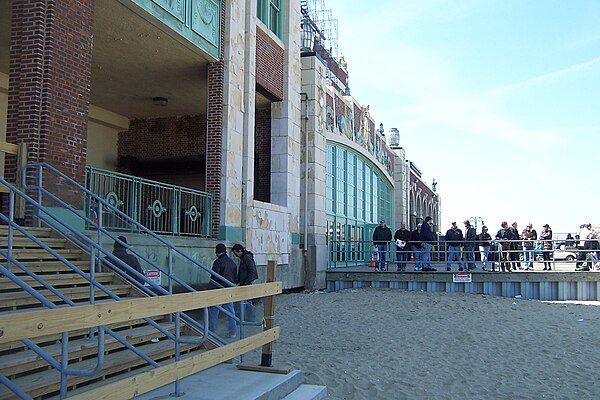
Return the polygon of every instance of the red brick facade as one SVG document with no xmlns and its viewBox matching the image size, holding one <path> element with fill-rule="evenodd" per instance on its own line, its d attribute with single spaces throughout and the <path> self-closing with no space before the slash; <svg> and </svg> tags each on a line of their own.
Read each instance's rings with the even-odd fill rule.
<svg viewBox="0 0 600 400">
<path fill-rule="evenodd" d="M 284 49 L 264 31 L 261 27 L 257 25 L 256 46 L 256 83 L 260 86 L 259 90 L 263 89 L 263 94 L 273 101 L 281 101 L 283 98 Z"/>
<path fill-rule="evenodd" d="M 217 62 L 209 64 L 208 73 L 208 108 L 206 142 L 206 191 L 214 193 L 212 213 L 212 221 L 213 237 L 219 238 L 220 225 L 221 223 L 220 214 L 221 187 L 223 135 L 223 121 L 224 111 L 223 107 L 224 93 L 224 63 L 223 59 L 224 55 L 226 9 L 225 5 L 226 1 L 223 1 L 221 11 L 221 47 L 220 51 L 222 59 Z"/>
<path fill-rule="evenodd" d="M 120 157 L 131 157 L 142 160 L 204 156 L 206 152 L 206 115 L 200 116 L 191 116 L 160 118 L 136 119 L 131 121 L 129 129 L 119 133 L 118 151 Z"/>
<path fill-rule="evenodd" d="M 254 166 L 255 170 L 254 175 L 254 198 L 259 201 L 270 202 L 271 180 L 271 113 L 269 109 L 256 110 L 255 117 L 255 146 L 254 153 L 255 161 Z"/>
<path fill-rule="evenodd" d="M 93 20 L 94 0 L 59 1 L 55 0 L 12 0 L 12 8 L 7 133 L 7 141 L 14 143 L 27 142 L 30 161 L 48 162 L 80 182 L 84 180 L 87 145 L 87 126 L 92 54 Z M 13 159 L 8 159 L 6 175 L 9 180 L 14 180 L 16 172 Z"/>
</svg>

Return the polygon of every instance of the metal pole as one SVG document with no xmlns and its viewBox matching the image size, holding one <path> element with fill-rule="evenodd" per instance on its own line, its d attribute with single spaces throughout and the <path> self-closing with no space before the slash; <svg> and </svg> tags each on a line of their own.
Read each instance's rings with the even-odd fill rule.
<svg viewBox="0 0 600 400">
<path fill-rule="evenodd" d="M 13 228 L 12 224 L 14 223 L 14 214 L 15 194 L 13 190 L 10 190 L 9 195 L 9 221 L 7 235 L 8 235 L 7 240 L 8 249 L 7 250 L 7 255 L 6 268 L 11 272 L 11 262 L 13 246 Z"/>
<path fill-rule="evenodd" d="M 264 329 L 265 331 L 274 327 L 274 318 L 275 296 L 269 296 L 264 299 Z M 261 366 L 266 367 L 272 367 L 272 341 L 262 346 Z M 268 283 L 275 282 L 276 272 L 276 261 L 270 259 L 267 263 L 267 273 L 266 282 Z"/>
</svg>

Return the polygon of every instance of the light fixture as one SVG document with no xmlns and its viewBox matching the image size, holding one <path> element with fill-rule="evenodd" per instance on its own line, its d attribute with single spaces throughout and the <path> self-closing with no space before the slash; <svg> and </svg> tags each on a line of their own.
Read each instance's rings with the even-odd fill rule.
<svg viewBox="0 0 600 400">
<path fill-rule="evenodd" d="M 154 105 L 159 106 L 167 106 L 168 102 L 168 99 L 164 97 L 154 97 L 152 100 Z"/>
</svg>

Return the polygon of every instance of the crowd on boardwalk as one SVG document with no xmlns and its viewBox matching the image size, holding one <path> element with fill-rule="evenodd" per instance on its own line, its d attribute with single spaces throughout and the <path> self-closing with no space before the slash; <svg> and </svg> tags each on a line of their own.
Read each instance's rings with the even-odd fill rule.
<svg viewBox="0 0 600 400">
<path fill-rule="evenodd" d="M 403 222 L 394 235 L 383 219 L 375 229 L 372 238 L 374 247 L 373 260 L 375 271 L 385 271 L 395 255 L 397 271 L 405 271 L 410 261 L 414 263 L 414 271 L 438 271 L 432 265 L 432 251 L 436 251 L 436 258 L 439 262 L 445 259 L 446 271 L 452 271 L 453 263 L 457 264 L 458 271 L 475 271 L 479 262 L 481 271 L 502 272 L 510 272 L 519 270 L 532 271 L 536 258 L 543 262 L 543 271 L 552 271 L 557 241 L 553 237 L 553 233 L 549 224 L 544 224 L 540 232 L 533 228 L 533 224 L 529 223 L 520 232 L 516 221 L 510 224 L 504 221 L 495 235 L 490 234 L 487 226 L 483 226 L 479 234 L 467 219 L 464 223 L 464 234 L 455 221 L 447 231 L 443 241 L 436 240 L 433 230 L 433 220 L 429 215 L 413 231 L 408 230 Z M 589 224 L 580 224 L 580 230 L 574 237 L 568 234 L 563 244 L 577 252 L 576 271 L 600 270 L 600 233 Z M 436 244 L 445 249 L 433 249 Z"/>
</svg>

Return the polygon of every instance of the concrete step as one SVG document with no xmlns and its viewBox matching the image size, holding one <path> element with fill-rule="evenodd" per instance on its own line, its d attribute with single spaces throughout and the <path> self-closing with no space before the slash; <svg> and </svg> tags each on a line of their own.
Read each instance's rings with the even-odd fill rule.
<svg viewBox="0 0 600 400">
<path fill-rule="evenodd" d="M 287 374 L 281 374 L 247 371 L 237 369 L 235 365 L 229 364 L 220 364 L 196 374 L 185 378 L 181 381 L 181 388 L 185 394 L 177 399 L 194 400 L 278 400 L 284 398 L 298 388 L 303 383 L 302 371 L 294 370 Z M 173 384 L 169 384 L 153 391 L 133 398 L 139 400 L 156 400 L 166 398 L 173 390 Z"/>
<path fill-rule="evenodd" d="M 280 400 L 319 400 L 327 398 L 327 387 L 325 386 L 314 385 L 302 384 L 295 390 Z"/>
</svg>

